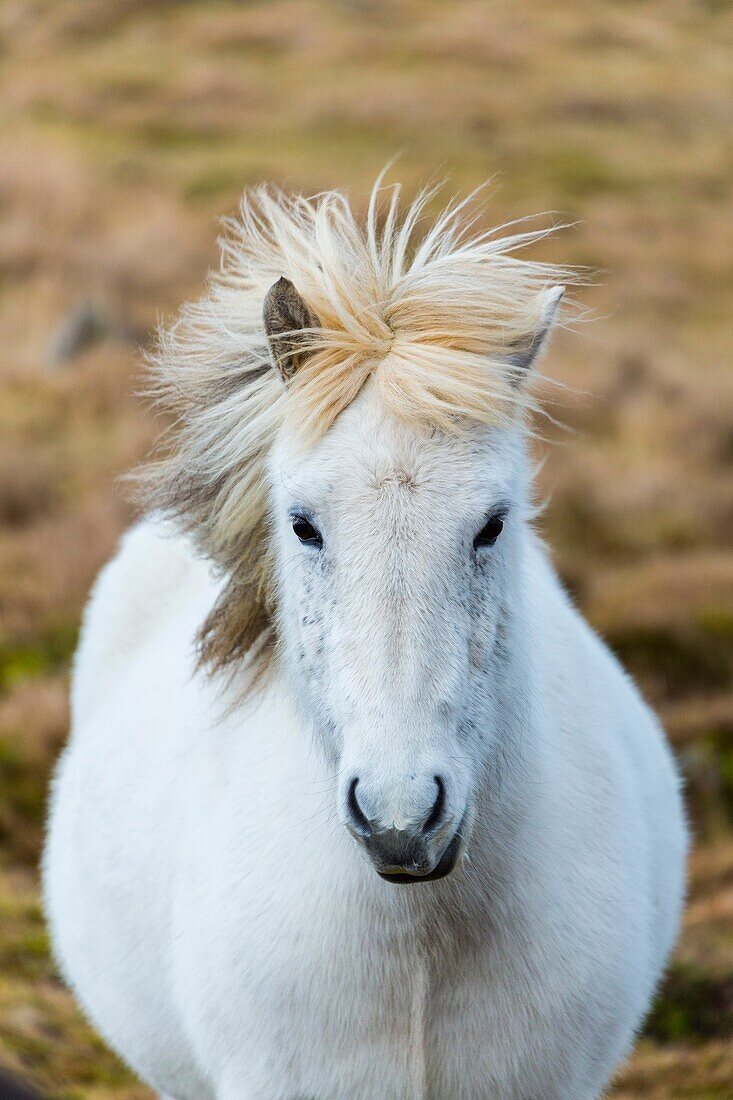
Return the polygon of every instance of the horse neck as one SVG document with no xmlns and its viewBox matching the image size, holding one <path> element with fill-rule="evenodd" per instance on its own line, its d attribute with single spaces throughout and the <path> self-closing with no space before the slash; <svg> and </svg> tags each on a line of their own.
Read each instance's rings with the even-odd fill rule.
<svg viewBox="0 0 733 1100">
<path fill-rule="evenodd" d="M 542 626 L 533 593 L 537 584 L 537 540 L 528 525 L 523 525 L 519 541 L 519 554 L 508 591 L 504 595 L 501 621 L 493 653 L 483 673 L 484 683 L 479 686 L 479 696 L 492 700 L 493 712 L 490 719 L 495 743 L 478 782 L 478 825 L 483 824 L 488 844 L 495 849 L 498 830 L 504 835 L 518 809 L 531 794 L 531 788 L 541 763 L 536 707 L 537 675 L 533 639 Z M 508 852 L 512 845 L 507 837 L 504 847 Z"/>
</svg>

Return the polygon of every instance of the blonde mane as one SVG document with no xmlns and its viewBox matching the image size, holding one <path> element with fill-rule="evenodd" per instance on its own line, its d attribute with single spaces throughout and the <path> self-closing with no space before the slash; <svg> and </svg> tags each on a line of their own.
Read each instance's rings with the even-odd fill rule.
<svg viewBox="0 0 733 1100">
<path fill-rule="evenodd" d="M 243 197 L 239 219 L 230 220 L 221 247 L 221 265 L 200 301 L 186 305 L 172 327 L 160 333 L 158 347 L 151 359 L 156 397 L 174 416 L 167 454 L 140 475 L 147 504 L 173 519 L 226 576 L 226 587 L 200 634 L 201 661 L 211 669 L 223 669 L 256 650 L 263 666 L 275 642 L 276 627 L 265 471 L 268 454 L 279 431 L 298 432 L 307 443 L 319 439 L 371 378 L 383 401 L 400 417 L 455 432 L 467 423 L 494 423 L 521 413 L 530 402 L 528 386 L 517 386 L 508 351 L 530 345 L 540 322 L 541 293 L 557 283 L 574 281 L 565 268 L 517 259 L 512 253 L 548 234 L 551 230 L 504 232 L 509 226 L 478 233 L 468 200 L 450 203 L 422 234 L 420 223 L 436 189 L 424 191 L 402 211 L 398 186 L 386 189 L 376 182 L 365 219 L 357 219 L 345 195 L 332 190 L 308 199 L 261 186 Z M 270 286 L 283 275 L 291 280 L 320 324 L 311 334 L 310 356 L 286 389 L 271 366 L 262 317 L 263 300 Z"/>
</svg>

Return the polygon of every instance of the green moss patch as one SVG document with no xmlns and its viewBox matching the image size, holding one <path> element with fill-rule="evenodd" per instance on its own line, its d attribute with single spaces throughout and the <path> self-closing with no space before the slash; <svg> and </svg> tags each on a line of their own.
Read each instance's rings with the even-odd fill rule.
<svg viewBox="0 0 733 1100">
<path fill-rule="evenodd" d="M 645 1035 L 662 1043 L 674 1043 L 733 1037 L 733 972 L 721 978 L 714 977 L 687 964 L 678 963 L 673 966 L 657 996 L 645 1026 Z"/>
<path fill-rule="evenodd" d="M 26 680 L 55 671 L 66 666 L 74 652 L 78 639 L 78 623 L 63 623 L 51 627 L 39 635 L 31 642 L 10 639 L 0 644 L 0 692 L 9 689 Z"/>
</svg>

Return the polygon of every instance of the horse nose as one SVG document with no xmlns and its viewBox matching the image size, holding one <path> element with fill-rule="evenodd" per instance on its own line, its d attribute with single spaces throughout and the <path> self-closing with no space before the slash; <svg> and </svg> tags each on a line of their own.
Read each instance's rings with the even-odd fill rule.
<svg viewBox="0 0 733 1100">
<path fill-rule="evenodd" d="M 362 839 L 366 840 L 379 834 L 420 838 L 425 838 L 436 832 L 444 822 L 446 814 L 446 782 L 442 776 L 437 774 L 432 777 L 432 785 L 427 785 L 428 797 L 416 795 L 409 791 L 409 809 L 396 813 L 379 804 L 379 799 L 359 791 L 360 777 L 354 776 L 349 783 L 346 801 L 347 826 Z"/>
<path fill-rule="evenodd" d="M 378 872 L 394 881 L 397 874 L 403 882 L 409 878 L 427 876 L 433 869 L 445 844 L 440 838 L 441 826 L 446 825 L 447 813 L 446 782 L 442 776 L 435 775 L 427 782 L 407 777 L 397 785 L 400 798 L 396 794 L 392 800 L 382 796 L 371 786 L 361 785 L 359 776 L 354 776 L 349 783 L 346 800 L 346 823 L 351 832 L 363 845 Z"/>
</svg>

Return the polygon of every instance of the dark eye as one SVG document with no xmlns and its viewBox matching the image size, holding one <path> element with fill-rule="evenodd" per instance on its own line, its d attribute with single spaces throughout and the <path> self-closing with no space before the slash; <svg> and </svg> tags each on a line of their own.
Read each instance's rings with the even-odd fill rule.
<svg viewBox="0 0 733 1100">
<path fill-rule="evenodd" d="M 294 516 L 292 519 L 292 529 L 302 544 L 319 548 L 322 546 L 322 536 L 312 523 L 302 516 Z"/>
<path fill-rule="evenodd" d="M 474 549 L 478 550 L 485 547 L 493 546 L 502 532 L 504 524 L 504 518 L 500 515 L 492 515 L 486 522 L 474 539 Z"/>
</svg>

